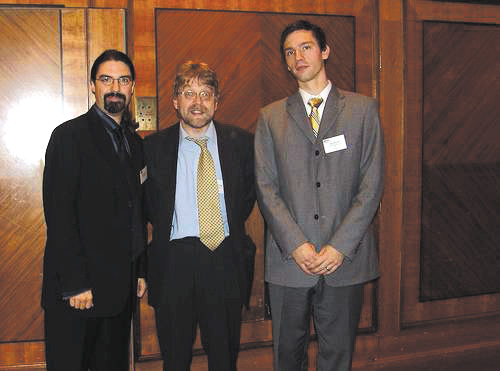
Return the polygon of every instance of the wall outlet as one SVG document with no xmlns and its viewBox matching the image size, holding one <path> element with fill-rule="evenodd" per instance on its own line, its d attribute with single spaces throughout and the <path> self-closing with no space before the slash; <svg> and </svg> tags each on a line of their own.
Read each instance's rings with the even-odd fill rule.
<svg viewBox="0 0 500 371">
<path fill-rule="evenodd" d="M 135 119 L 139 126 L 138 130 L 157 130 L 157 118 L 156 101 L 156 97 L 136 97 L 135 102 Z"/>
</svg>

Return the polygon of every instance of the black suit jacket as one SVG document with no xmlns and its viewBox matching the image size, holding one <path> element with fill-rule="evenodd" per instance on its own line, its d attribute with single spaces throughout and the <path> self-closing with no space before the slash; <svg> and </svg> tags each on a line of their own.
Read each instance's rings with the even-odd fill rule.
<svg viewBox="0 0 500 371">
<path fill-rule="evenodd" d="M 253 135 L 236 127 L 215 123 L 217 142 L 224 186 L 224 195 L 228 220 L 230 237 L 232 242 L 234 264 L 239 267 L 239 284 L 244 304 L 248 304 L 248 300 L 253 276 L 255 246 L 250 238 L 246 234 L 244 225 L 255 203 L 255 191 L 253 145 Z M 146 183 L 146 206 L 148 218 L 153 226 L 153 238 L 148 249 L 148 277 L 149 301 L 151 305 L 158 306 L 162 296 L 162 282 L 166 256 L 165 252 L 169 245 L 175 201 L 176 179 L 180 124 L 178 123 L 170 127 L 147 137 L 145 141 L 145 157 L 148 170 L 148 179 Z"/>
<path fill-rule="evenodd" d="M 130 166 L 123 166 L 114 148 L 113 143 L 94 107 L 85 114 L 58 126 L 53 132 L 47 148 L 43 184 L 44 210 L 47 228 L 47 238 L 44 259 L 44 270 L 42 294 L 42 305 L 47 308 L 61 300 L 63 293 L 81 292 L 92 288 L 94 306 L 91 310 L 81 311 L 82 315 L 97 316 L 107 316 L 120 312 L 124 307 L 136 280 L 136 271 L 132 272 L 133 263 L 143 252 L 146 244 L 142 205 L 142 187 L 140 183 L 139 172 L 144 166 L 141 138 L 134 132 L 125 130 L 131 153 Z"/>
</svg>

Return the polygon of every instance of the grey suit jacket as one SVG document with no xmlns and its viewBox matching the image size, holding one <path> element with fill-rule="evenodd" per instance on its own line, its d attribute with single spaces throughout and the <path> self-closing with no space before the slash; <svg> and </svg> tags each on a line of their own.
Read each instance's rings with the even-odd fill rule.
<svg viewBox="0 0 500 371">
<path fill-rule="evenodd" d="M 313 135 L 303 102 L 299 93 L 266 106 L 260 112 L 255 138 L 255 150 L 257 194 L 260 209 L 267 223 L 265 277 L 267 282 L 292 287 L 310 287 L 316 283 L 319 276 L 309 276 L 300 269 L 291 256 L 293 250 L 308 240 L 319 250 L 324 244 L 330 244 L 345 255 L 344 263 L 332 274 L 325 276 L 326 283 L 331 286 L 347 286 L 372 280 L 378 276 L 376 247 L 371 228 L 371 223 L 380 201 L 383 185 L 383 138 L 375 99 L 344 91 L 332 87 L 324 109 L 317 139 Z M 346 148 L 325 146 L 325 138 L 345 138 Z"/>
</svg>

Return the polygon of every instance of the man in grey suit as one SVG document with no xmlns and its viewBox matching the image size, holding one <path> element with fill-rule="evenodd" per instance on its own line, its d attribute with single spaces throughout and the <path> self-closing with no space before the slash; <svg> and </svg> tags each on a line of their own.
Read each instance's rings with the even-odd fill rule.
<svg viewBox="0 0 500 371">
<path fill-rule="evenodd" d="M 317 370 L 347 370 L 351 368 L 355 338 L 362 304 L 363 284 L 378 277 L 377 256 L 371 223 L 379 204 L 383 185 L 383 140 L 375 99 L 337 89 L 327 78 L 324 66 L 330 52 L 322 29 L 306 21 L 298 21 L 284 28 L 281 37 L 281 52 L 288 69 L 298 82 L 299 90 L 296 94 L 268 105 L 260 113 L 255 137 L 256 175 L 259 206 L 267 223 L 265 277 L 268 282 L 273 326 L 274 361 L 276 370 L 290 371 L 307 369 L 307 351 L 310 320 L 312 315 L 319 345 Z"/>
</svg>

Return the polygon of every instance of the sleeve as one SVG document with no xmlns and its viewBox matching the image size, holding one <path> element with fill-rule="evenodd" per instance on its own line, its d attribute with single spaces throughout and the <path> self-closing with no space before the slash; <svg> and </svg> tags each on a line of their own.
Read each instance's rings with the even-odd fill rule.
<svg viewBox="0 0 500 371">
<path fill-rule="evenodd" d="M 383 187 L 384 159 L 384 152 L 383 135 L 377 111 L 375 99 L 371 99 L 368 105 L 362 121 L 363 139 L 359 174 L 360 174 L 358 191 L 351 203 L 351 206 L 342 221 L 340 225 L 329 240 L 329 244 L 344 254 L 347 258 L 352 260 L 355 253 L 356 248 L 366 232 L 372 220 L 379 205 Z"/>
<path fill-rule="evenodd" d="M 46 258 L 50 268 L 56 272 L 48 272 L 57 276 L 61 291 L 67 293 L 82 292 L 92 287 L 88 273 L 86 256 L 79 232 L 79 222 L 77 206 L 79 187 L 80 162 L 78 150 L 78 144 L 66 126 L 60 126 L 53 131 L 46 151 L 43 181 L 43 201 L 47 230 Z"/>
<path fill-rule="evenodd" d="M 272 134 L 269 125 L 269 121 L 261 110 L 258 121 L 255 137 L 255 164 L 257 191 L 257 197 L 260 209 L 269 227 L 274 239 L 278 245 L 284 258 L 289 259 L 293 251 L 299 246 L 308 241 L 301 229 L 292 216 L 280 192 L 278 171 L 275 156 L 275 151 Z"/>
</svg>

